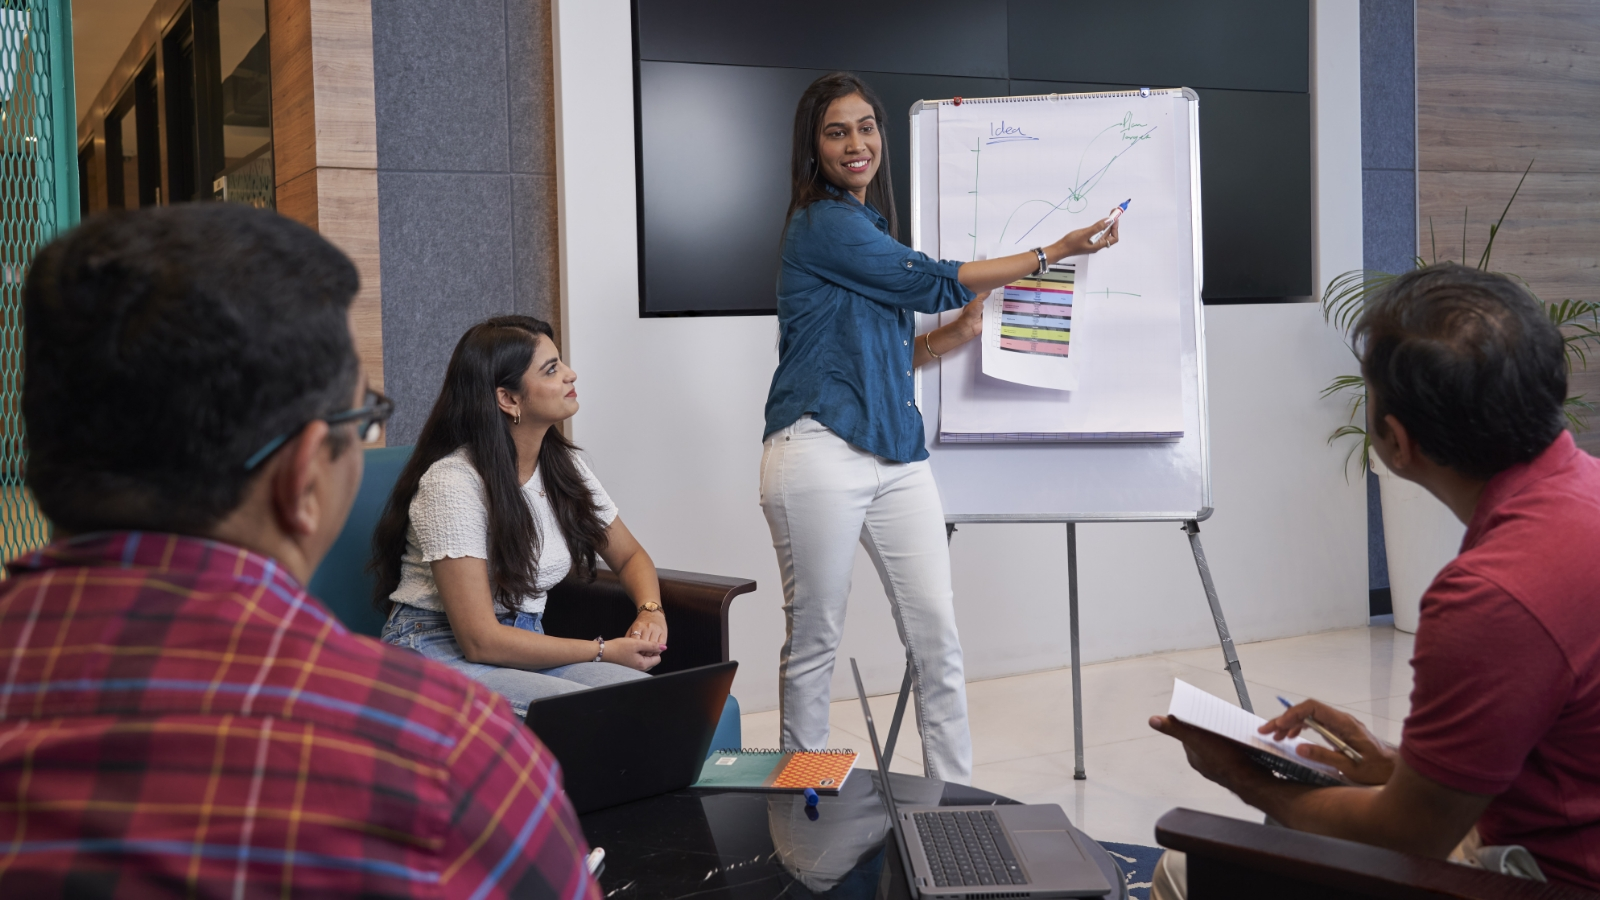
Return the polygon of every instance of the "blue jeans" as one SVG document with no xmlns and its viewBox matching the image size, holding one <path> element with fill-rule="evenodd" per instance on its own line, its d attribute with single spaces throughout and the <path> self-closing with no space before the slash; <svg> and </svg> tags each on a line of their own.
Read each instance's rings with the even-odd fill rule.
<svg viewBox="0 0 1600 900">
<path fill-rule="evenodd" d="M 612 663 L 583 662 L 534 671 L 468 662 L 457 642 L 446 614 L 396 602 L 380 637 L 390 644 L 415 650 L 427 658 L 447 665 L 490 688 L 505 697 L 519 717 L 525 716 L 529 703 L 541 698 L 648 677 L 646 673 Z M 496 613 L 501 624 L 540 634 L 544 633 L 540 613 Z"/>
</svg>

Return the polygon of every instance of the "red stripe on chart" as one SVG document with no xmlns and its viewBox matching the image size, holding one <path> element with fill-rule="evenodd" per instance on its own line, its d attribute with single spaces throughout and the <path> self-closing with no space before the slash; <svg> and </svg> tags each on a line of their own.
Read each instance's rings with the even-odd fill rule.
<svg viewBox="0 0 1600 900">
<path fill-rule="evenodd" d="M 1008 299 L 1003 301 L 1003 312 L 1012 313 L 1049 316 L 1070 319 L 1072 314 L 1071 304 L 1060 304 L 1017 301 Z"/>
</svg>

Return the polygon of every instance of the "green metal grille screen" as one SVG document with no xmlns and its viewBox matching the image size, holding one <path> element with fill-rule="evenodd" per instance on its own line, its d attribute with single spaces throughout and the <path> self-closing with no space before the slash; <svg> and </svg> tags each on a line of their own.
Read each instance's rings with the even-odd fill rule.
<svg viewBox="0 0 1600 900">
<path fill-rule="evenodd" d="M 0 528 L 0 552 L 6 560 L 47 542 L 50 528 L 25 487 L 26 447 L 21 411 L 23 360 L 22 288 L 27 266 L 39 249 L 61 230 L 74 224 L 77 216 L 76 135 L 68 0 L 0 0 Z"/>
</svg>

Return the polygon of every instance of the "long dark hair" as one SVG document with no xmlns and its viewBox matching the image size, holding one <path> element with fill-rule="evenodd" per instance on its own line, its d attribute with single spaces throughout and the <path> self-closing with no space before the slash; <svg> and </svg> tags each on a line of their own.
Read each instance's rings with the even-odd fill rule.
<svg viewBox="0 0 1600 900">
<path fill-rule="evenodd" d="M 816 202 L 833 196 L 816 160 L 819 134 L 828 108 L 836 100 L 858 93 L 872 108 L 882 145 L 876 173 L 866 190 L 867 201 L 888 220 L 889 234 L 898 240 L 898 220 L 891 181 L 884 110 L 881 102 L 868 85 L 851 72 L 835 72 L 816 79 L 804 92 L 797 105 L 794 126 L 791 167 L 791 197 L 785 221 L 785 233 L 793 216 Z"/>
<path fill-rule="evenodd" d="M 518 480 L 517 453 L 509 420 L 498 407 L 496 388 L 520 393 L 540 335 L 556 341 L 551 325 L 531 317 L 514 315 L 490 318 L 468 329 L 458 342 L 447 367 L 444 384 L 374 532 L 370 570 L 376 577 L 373 603 L 380 611 L 389 609 L 389 597 L 398 586 L 409 523 L 409 508 L 424 474 L 436 461 L 464 447 L 485 485 L 488 516 L 488 574 L 494 600 L 501 609 L 513 611 L 520 597 L 534 593 L 542 538 Z M 542 441 L 538 465 L 545 492 L 570 553 L 575 577 L 593 580 L 597 550 L 606 544 L 605 526 L 600 520 L 597 504 L 577 466 L 574 446 L 552 425 Z"/>
</svg>

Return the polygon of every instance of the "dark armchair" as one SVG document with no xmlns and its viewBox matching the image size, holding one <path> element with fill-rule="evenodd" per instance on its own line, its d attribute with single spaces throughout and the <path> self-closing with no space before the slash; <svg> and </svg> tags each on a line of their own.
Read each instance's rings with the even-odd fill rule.
<svg viewBox="0 0 1600 900">
<path fill-rule="evenodd" d="M 658 569 L 664 611 L 669 622 L 668 650 L 652 673 L 661 674 L 729 660 L 728 613 L 733 597 L 756 590 L 755 581 L 664 569 Z M 635 618 L 635 609 L 614 573 L 602 571 L 593 583 L 583 583 L 570 579 L 551 590 L 543 620 L 547 634 L 580 639 L 622 635 Z"/>
<path fill-rule="evenodd" d="M 1156 840 L 1161 846 L 1186 852 L 1189 900 L 1276 900 L 1291 897 L 1301 900 L 1332 900 L 1338 898 L 1391 898 L 1395 900 L 1458 898 L 1462 900 L 1597 900 L 1600 895 L 1570 887 L 1534 882 L 1348 841 L 1223 817 L 1180 808 L 1167 812 L 1156 824 Z"/>
</svg>

